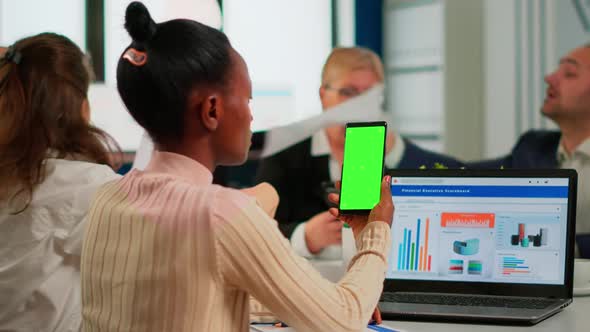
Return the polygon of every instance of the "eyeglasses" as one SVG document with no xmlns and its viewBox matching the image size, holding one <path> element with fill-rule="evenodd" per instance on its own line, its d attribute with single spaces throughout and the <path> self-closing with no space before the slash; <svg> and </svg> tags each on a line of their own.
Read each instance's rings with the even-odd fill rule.
<svg viewBox="0 0 590 332">
<path fill-rule="evenodd" d="M 330 86 L 326 84 L 323 89 L 334 91 L 338 93 L 340 97 L 349 97 L 347 98 L 355 97 L 361 94 L 361 93 L 357 88 L 353 87 L 347 87 L 335 88 Z"/>
</svg>

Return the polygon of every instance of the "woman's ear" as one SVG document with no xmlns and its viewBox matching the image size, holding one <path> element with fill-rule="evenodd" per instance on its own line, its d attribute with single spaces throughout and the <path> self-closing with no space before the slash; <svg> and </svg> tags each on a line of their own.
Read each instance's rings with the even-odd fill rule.
<svg viewBox="0 0 590 332">
<path fill-rule="evenodd" d="M 212 131 L 216 130 L 219 124 L 220 118 L 222 113 L 222 109 L 220 100 L 219 96 L 215 95 L 210 95 L 204 99 L 200 106 L 199 114 L 203 125 L 207 130 Z"/>
</svg>

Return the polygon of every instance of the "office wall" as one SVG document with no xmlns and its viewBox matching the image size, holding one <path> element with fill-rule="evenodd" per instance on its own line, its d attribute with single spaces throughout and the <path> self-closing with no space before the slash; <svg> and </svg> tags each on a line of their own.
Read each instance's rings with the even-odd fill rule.
<svg viewBox="0 0 590 332">
<path fill-rule="evenodd" d="M 444 40 L 444 78 L 443 82 L 444 90 L 444 150 L 454 156 L 469 160 L 478 159 L 482 157 L 483 138 L 481 134 L 484 124 L 482 111 L 483 101 L 483 44 L 482 40 L 483 28 L 482 20 L 483 12 L 483 2 L 479 0 L 446 0 L 444 8 L 444 25 L 445 29 Z"/>
<path fill-rule="evenodd" d="M 506 153 L 514 143 L 518 132 L 515 123 L 515 78 L 516 66 L 515 9 L 514 1 L 510 0 L 485 1 L 484 8 L 484 19 L 485 23 L 484 34 L 484 75 L 485 79 L 484 106 L 484 129 L 482 133 L 485 138 L 484 149 L 482 157 L 488 157 Z"/>
<path fill-rule="evenodd" d="M 49 1 L 27 0 L 0 0 L 0 45 L 7 46 L 19 39 L 45 31 L 50 31 L 66 35 L 82 48 L 85 46 L 85 36 L 84 32 L 85 18 L 84 14 L 85 6 L 85 2 L 78 0 L 55 0 Z M 57 15 L 48 15 L 50 13 Z"/>
<path fill-rule="evenodd" d="M 243 55 L 249 66 L 254 87 L 252 107 L 254 117 L 253 130 L 261 130 L 305 118 L 321 112 L 318 92 L 321 68 L 332 46 L 332 0 L 227 0 L 223 1 L 225 12 L 223 18 L 216 0 L 143 0 L 156 22 L 160 22 L 175 18 L 188 18 L 219 28 L 223 27 L 235 48 Z M 121 53 L 131 41 L 123 26 L 125 9 L 130 0 L 104 0 L 104 18 L 105 82 L 91 85 L 89 96 L 94 124 L 110 133 L 126 151 L 133 151 L 138 147 L 143 131 L 128 114 L 116 91 L 116 67 Z M 45 31 L 54 31 L 68 36 L 84 50 L 86 45 L 85 1 L 79 0 L 0 0 L 0 45 L 7 45 L 22 37 Z M 354 43 L 354 0 L 337 0 L 339 12 L 342 16 L 340 42 L 349 45 Z"/>
<path fill-rule="evenodd" d="M 116 81 L 116 67 L 120 54 L 131 40 L 123 26 L 125 9 L 130 0 L 105 0 L 105 82 L 91 85 L 89 92 L 89 99 L 92 111 L 91 115 L 93 123 L 113 136 L 126 151 L 133 151 L 138 147 L 143 131 L 128 114 L 120 99 L 115 87 Z M 47 31 L 59 33 L 67 36 L 82 49 L 86 50 L 86 20 L 85 1 L 77 0 L 53 0 L 49 1 L 29 0 L 0 0 L 0 45 L 8 45 L 23 37 Z M 217 28 L 221 26 L 221 14 L 216 0 L 143 0 L 156 22 L 182 17 L 194 19 Z"/>
<path fill-rule="evenodd" d="M 321 69 L 332 47 L 332 5 L 330 0 L 223 0 L 223 29 L 232 43 L 233 47 L 243 56 L 248 66 L 253 85 L 253 99 L 251 103 L 254 119 L 252 126 L 253 131 L 266 130 L 276 126 L 283 125 L 319 114 L 321 110 L 319 95 Z"/>
<path fill-rule="evenodd" d="M 590 43 L 590 2 L 582 0 L 572 0 L 566 1 L 552 0 L 554 15 L 554 26 L 555 34 L 554 47 L 557 57 L 562 56 L 572 49 L 577 47 L 583 44 Z"/>
<path fill-rule="evenodd" d="M 384 59 L 388 75 L 387 102 L 388 107 L 392 112 L 394 125 L 401 134 L 428 149 L 445 152 L 461 158 L 475 159 L 481 156 L 482 136 L 482 84 L 483 80 L 482 61 L 482 0 L 424 0 L 418 1 L 388 0 L 385 7 L 385 44 Z"/>
<path fill-rule="evenodd" d="M 356 0 L 334 0 L 335 8 L 332 9 L 335 10 L 336 19 L 337 39 L 334 46 L 350 47 L 356 45 L 355 30 L 356 30 L 355 19 L 356 15 L 355 8 Z"/>
</svg>

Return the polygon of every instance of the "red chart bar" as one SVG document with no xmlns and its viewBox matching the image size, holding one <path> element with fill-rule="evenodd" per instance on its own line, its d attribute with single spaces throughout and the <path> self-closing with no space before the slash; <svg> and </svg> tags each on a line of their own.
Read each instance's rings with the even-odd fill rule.
<svg viewBox="0 0 590 332">
<path fill-rule="evenodd" d="M 424 267 L 426 270 L 427 260 L 428 251 L 429 235 L 429 218 L 426 218 L 425 240 L 424 251 Z M 428 264 L 427 271 L 430 271 L 430 264 L 428 260 Z"/>
<path fill-rule="evenodd" d="M 431 269 L 431 255 L 428 255 L 428 269 L 427 269 L 430 273 Z"/>
</svg>

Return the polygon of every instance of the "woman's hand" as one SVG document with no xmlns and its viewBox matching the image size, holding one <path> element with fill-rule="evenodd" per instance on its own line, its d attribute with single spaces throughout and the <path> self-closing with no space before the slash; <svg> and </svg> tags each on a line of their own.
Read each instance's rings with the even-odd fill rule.
<svg viewBox="0 0 590 332">
<path fill-rule="evenodd" d="M 383 178 L 381 185 L 381 196 L 380 200 L 370 212 L 369 216 L 353 215 L 339 215 L 339 212 L 337 208 L 332 208 L 329 210 L 331 214 L 350 225 L 356 238 L 356 237 L 364 228 L 368 222 L 381 221 L 385 222 L 391 226 L 394 209 L 394 205 L 392 199 L 390 185 L 391 177 L 388 175 Z M 338 204 L 339 200 L 339 194 L 331 193 L 328 198 L 331 201 Z M 340 182 L 338 181 L 335 186 L 340 190 Z"/>
<path fill-rule="evenodd" d="M 380 311 L 378 307 L 376 307 L 373 314 L 371 319 L 369 322 L 369 324 L 379 325 L 382 323 L 382 319 Z"/>
</svg>

